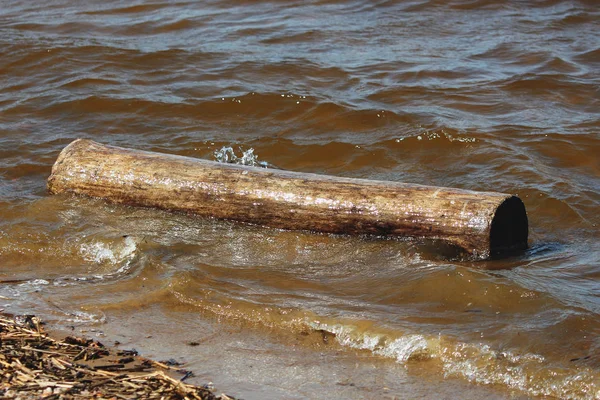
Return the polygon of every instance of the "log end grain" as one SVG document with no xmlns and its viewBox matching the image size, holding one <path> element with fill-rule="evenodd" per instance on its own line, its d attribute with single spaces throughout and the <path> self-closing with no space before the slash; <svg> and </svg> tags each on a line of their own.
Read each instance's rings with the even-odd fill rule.
<svg viewBox="0 0 600 400">
<path fill-rule="evenodd" d="M 516 196 L 511 196 L 502 202 L 497 208 L 491 223 L 490 236 L 490 256 L 494 258 L 500 257 L 517 252 L 520 252 L 526 249 L 528 244 L 528 219 L 525 207 L 521 199 Z"/>
</svg>

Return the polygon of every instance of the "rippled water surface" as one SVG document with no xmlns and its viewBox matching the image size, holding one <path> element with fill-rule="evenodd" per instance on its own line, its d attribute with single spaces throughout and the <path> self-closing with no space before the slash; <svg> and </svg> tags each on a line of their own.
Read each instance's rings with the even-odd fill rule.
<svg viewBox="0 0 600 400">
<path fill-rule="evenodd" d="M 196 373 L 196 383 L 214 382 L 218 390 L 246 399 L 355 398 L 600 398 L 600 224 L 600 9 L 596 1 L 541 0 L 528 2 L 489 0 L 417 1 L 141 1 L 40 2 L 0 1 L 0 307 L 10 313 L 37 313 L 53 326 L 93 335 L 160 359 L 176 358 Z M 531 247 L 525 254 L 502 260 L 471 262 L 447 259 L 436 248 L 411 241 L 284 231 L 153 210 L 110 205 L 100 200 L 47 194 L 45 181 L 61 148 L 80 136 L 108 144 L 210 159 L 234 155 L 289 170 L 519 194 L 528 209 Z"/>
</svg>

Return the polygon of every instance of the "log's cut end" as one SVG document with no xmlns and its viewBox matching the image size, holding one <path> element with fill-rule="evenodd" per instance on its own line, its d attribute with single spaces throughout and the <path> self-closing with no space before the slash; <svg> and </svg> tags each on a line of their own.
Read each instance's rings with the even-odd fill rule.
<svg viewBox="0 0 600 400">
<path fill-rule="evenodd" d="M 490 257 L 500 257 L 508 254 L 522 251 L 527 248 L 528 236 L 528 220 L 525 207 L 521 199 L 516 196 L 510 196 L 501 203 L 497 208 L 491 223 L 490 236 Z"/>
<path fill-rule="evenodd" d="M 90 148 L 98 144 L 90 140 L 80 138 L 73 141 L 64 148 L 60 153 L 52 167 L 50 175 L 47 180 L 47 187 L 50 194 L 57 194 L 66 190 L 67 190 L 69 177 L 74 174 L 74 168 L 65 168 L 63 164 L 70 162 L 77 158 L 75 154 L 82 149 Z"/>
</svg>

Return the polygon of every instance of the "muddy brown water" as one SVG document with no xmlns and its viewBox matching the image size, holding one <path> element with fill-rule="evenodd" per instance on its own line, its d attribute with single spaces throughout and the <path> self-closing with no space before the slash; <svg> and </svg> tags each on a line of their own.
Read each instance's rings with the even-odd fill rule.
<svg viewBox="0 0 600 400">
<path fill-rule="evenodd" d="M 600 253 L 598 224 L 600 199 L 600 8 L 596 1 L 541 0 L 532 2 L 485 0 L 419 1 L 200 1 L 96 1 L 0 2 L 0 306 L 5 312 L 38 314 L 52 325 L 97 337 L 160 359 L 176 358 L 196 373 L 196 383 L 213 382 L 218 390 L 247 399 L 354 398 L 600 398 Z M 101 200 L 47 195 L 45 181 L 60 150 L 78 136 L 104 143 L 209 159 L 230 157 L 223 147 L 282 169 L 519 194 L 528 209 L 531 248 L 523 254 L 500 260 L 473 262 L 445 257 L 443 249 L 413 241 L 293 232 L 198 218 L 156 210 L 109 205 Z"/>
</svg>

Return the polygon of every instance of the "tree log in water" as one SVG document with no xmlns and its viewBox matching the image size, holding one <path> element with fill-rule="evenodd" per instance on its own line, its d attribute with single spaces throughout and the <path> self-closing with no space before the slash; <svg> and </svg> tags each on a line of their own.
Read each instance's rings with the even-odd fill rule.
<svg viewBox="0 0 600 400">
<path fill-rule="evenodd" d="M 494 192 L 480 192 L 393 182 L 346 178 L 244 166 L 103 145 L 89 140 L 77 139 L 62 150 L 53 168 L 47 184 L 51 193 L 67 192 L 101 198 L 117 203 L 189 212 L 202 216 L 239 221 L 280 228 L 347 234 L 364 234 L 402 236 L 440 240 L 459 247 L 475 257 L 485 258 L 527 248 L 528 222 L 524 205 L 518 197 Z"/>
</svg>

